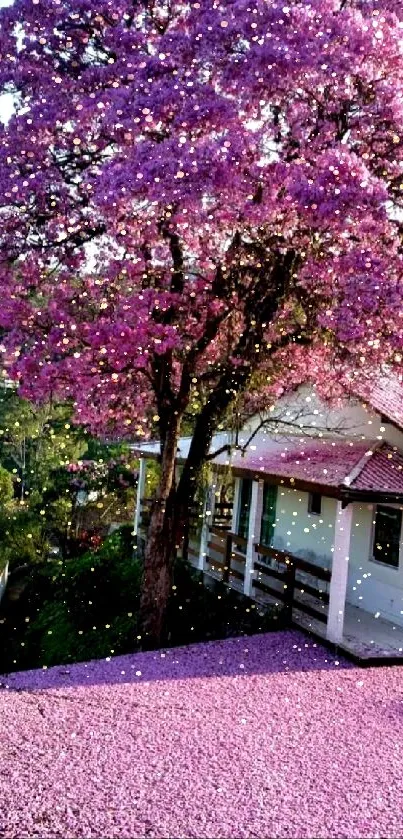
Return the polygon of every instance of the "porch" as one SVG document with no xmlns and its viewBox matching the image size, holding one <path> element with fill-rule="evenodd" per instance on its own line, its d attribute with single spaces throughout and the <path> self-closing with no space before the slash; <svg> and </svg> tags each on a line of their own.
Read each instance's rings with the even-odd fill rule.
<svg viewBox="0 0 403 839">
<path fill-rule="evenodd" d="M 310 563 L 303 559 L 256 544 L 255 549 L 256 557 L 253 563 L 253 577 L 249 596 L 262 607 L 275 605 L 285 608 L 290 623 L 325 641 L 331 640 L 329 629 L 329 607 L 332 573 L 329 569 Z M 344 606 L 343 627 L 339 641 L 333 641 L 339 650 L 351 655 L 363 662 L 389 658 L 403 661 L 403 627 L 351 604 L 346 601 Z M 206 575 L 222 581 L 238 591 L 245 593 L 245 574 L 247 541 L 238 535 L 213 526 L 210 532 L 210 540 L 203 570 Z M 200 567 L 195 551 L 190 553 L 189 560 L 196 567 Z"/>
<path fill-rule="evenodd" d="M 356 657 L 362 662 L 370 663 L 376 660 L 390 658 L 403 662 L 403 631 L 402 627 L 350 604 L 346 603 L 345 609 L 343 637 L 338 648 Z M 307 630 L 322 640 L 326 640 L 326 628 L 324 624 L 300 614 L 294 621 L 300 628 Z"/>
<path fill-rule="evenodd" d="M 189 541 L 181 549 L 192 565 L 209 578 L 213 578 L 242 593 L 263 608 L 276 604 L 284 611 L 289 623 L 309 632 L 364 663 L 388 659 L 403 660 L 403 629 L 401 618 L 394 623 L 376 611 L 380 606 L 378 584 L 371 574 L 361 573 L 364 555 L 363 542 L 357 543 L 357 533 L 370 535 L 371 510 L 367 510 L 365 520 L 361 511 L 357 529 L 358 503 L 341 498 L 329 487 L 322 487 L 322 517 L 311 507 L 314 485 L 304 486 L 296 501 L 287 507 L 287 493 L 294 493 L 294 487 L 276 486 L 264 476 L 251 475 L 247 482 L 242 475 L 233 475 L 232 487 L 227 497 L 222 492 L 222 472 L 218 469 L 204 500 L 192 508 Z M 144 540 L 151 500 L 139 495 L 135 526 L 140 538 Z M 297 510 L 302 519 L 297 539 L 288 548 L 280 536 L 283 531 L 279 514 L 292 526 Z M 361 583 L 360 592 L 365 589 L 366 598 L 356 595 L 363 605 L 354 605 L 353 582 Z M 322 551 L 324 528 L 327 532 L 327 547 L 331 547 L 331 553 Z M 301 511 L 308 506 L 312 518 L 303 518 Z M 349 581 L 349 568 L 354 575 L 364 579 Z M 309 545 L 306 535 L 310 523 Z M 367 596 L 371 585 L 372 601 Z"/>
</svg>

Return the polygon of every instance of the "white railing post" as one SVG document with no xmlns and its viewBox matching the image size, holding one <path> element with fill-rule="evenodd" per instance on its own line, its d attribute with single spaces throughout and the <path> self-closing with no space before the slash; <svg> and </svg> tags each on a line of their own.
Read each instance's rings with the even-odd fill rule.
<svg viewBox="0 0 403 839">
<path fill-rule="evenodd" d="M 208 553 L 208 545 L 210 533 L 210 528 L 213 522 L 216 499 L 215 493 L 217 488 L 215 482 L 207 489 L 203 509 L 203 519 L 200 544 L 198 565 L 198 569 L 204 572 L 206 567 L 206 560 Z"/>
<path fill-rule="evenodd" d="M 353 508 L 351 503 L 343 508 L 342 503 L 338 501 L 335 526 L 334 545 L 330 586 L 328 614 L 326 635 L 327 639 L 334 643 L 342 642 L 343 634 L 344 618 L 348 576 L 348 569 Z"/>
<path fill-rule="evenodd" d="M 252 583 L 254 576 L 254 562 L 256 557 L 255 544 L 259 542 L 263 507 L 263 499 L 264 485 L 263 481 L 253 481 L 252 488 L 250 512 L 246 554 L 244 585 L 244 594 L 249 597 L 253 597 L 253 588 Z"/>
<path fill-rule="evenodd" d="M 231 532 L 236 534 L 237 530 L 239 511 L 240 498 L 241 488 L 241 478 L 235 478 L 234 493 L 233 506 L 231 528 Z"/>
<path fill-rule="evenodd" d="M 140 462 L 138 480 L 137 490 L 136 505 L 134 521 L 133 535 L 137 537 L 138 533 L 139 527 L 141 523 L 141 506 L 144 495 L 145 488 L 146 472 L 146 462 L 145 458 L 140 458 Z"/>
</svg>

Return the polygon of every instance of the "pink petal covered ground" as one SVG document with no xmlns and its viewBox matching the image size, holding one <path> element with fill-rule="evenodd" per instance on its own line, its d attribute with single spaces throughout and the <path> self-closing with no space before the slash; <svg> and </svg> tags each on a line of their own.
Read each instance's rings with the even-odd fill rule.
<svg viewBox="0 0 403 839">
<path fill-rule="evenodd" d="M 299 633 L 291 631 L 186 647 L 169 651 L 118 657 L 111 660 L 1 677 L 0 836 L 5 837 L 265 837 L 403 837 L 403 672 L 399 667 L 362 670 L 338 658 Z"/>
</svg>

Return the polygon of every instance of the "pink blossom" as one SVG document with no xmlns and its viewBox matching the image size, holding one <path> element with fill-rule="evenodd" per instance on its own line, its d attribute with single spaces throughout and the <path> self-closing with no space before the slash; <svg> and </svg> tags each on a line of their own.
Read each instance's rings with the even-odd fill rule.
<svg viewBox="0 0 403 839">
<path fill-rule="evenodd" d="M 174 2 L 151 11 L 146 3 L 142 13 L 124 0 L 41 2 L 18 1 L 0 11 L 0 90 L 17 90 L 21 106 L 0 134 L 0 180 L 3 205 L 0 239 L 2 308 L 0 322 L 8 352 L 6 364 L 25 396 L 38 401 L 51 397 L 75 403 L 75 418 L 96 432 L 142 438 L 153 435 L 165 398 L 160 376 L 165 369 L 166 392 L 186 410 L 195 395 L 203 402 L 225 372 L 254 406 L 270 394 L 261 384 L 264 373 L 271 394 L 280 393 L 314 370 L 318 386 L 332 392 L 353 368 L 375 369 L 383 362 L 394 363 L 402 344 L 401 168 L 403 161 L 403 56 L 401 48 L 401 6 L 393 0 L 313 0 L 309 3 L 277 4 L 241 0 L 228 4 Z M 258 392 L 244 371 L 260 372 Z"/>
<path fill-rule="evenodd" d="M 170 649 L 15 674 L 1 678 L 0 701 L 2 722 L 1 832 L 8 839 L 24 836 L 65 837 L 200 837 L 204 839 L 260 836 L 340 839 L 344 837 L 403 837 L 400 726 L 402 702 L 402 679 L 400 667 L 359 669 L 297 631 L 289 631 Z"/>
</svg>

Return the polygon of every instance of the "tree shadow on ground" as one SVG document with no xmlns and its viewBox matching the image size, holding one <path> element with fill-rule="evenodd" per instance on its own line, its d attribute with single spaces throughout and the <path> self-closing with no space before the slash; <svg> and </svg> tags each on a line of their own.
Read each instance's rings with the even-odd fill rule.
<svg viewBox="0 0 403 839">
<path fill-rule="evenodd" d="M 356 666 L 342 657 L 328 650 L 318 642 L 295 629 L 250 636 L 195 644 L 184 647 L 169 648 L 68 665 L 61 665 L 45 669 L 11 673 L 0 677 L 0 688 L 10 691 L 31 691 L 77 687 L 89 687 L 103 685 L 143 684 L 147 682 L 245 676 L 270 676 L 277 673 L 289 674 L 290 678 L 297 672 L 350 669 Z"/>
</svg>

